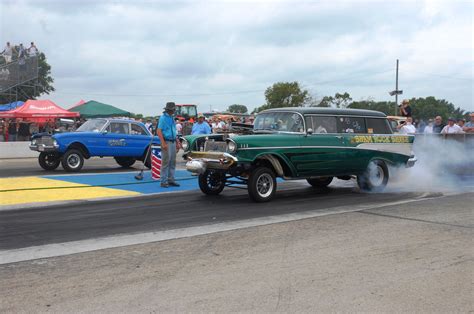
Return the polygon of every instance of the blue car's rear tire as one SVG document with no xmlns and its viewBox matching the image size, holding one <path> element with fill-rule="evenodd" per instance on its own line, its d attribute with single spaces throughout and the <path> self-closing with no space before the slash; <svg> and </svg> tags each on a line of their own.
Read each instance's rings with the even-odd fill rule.
<svg viewBox="0 0 474 314">
<path fill-rule="evenodd" d="M 64 169 L 65 170 L 69 172 L 79 172 L 82 168 L 84 163 L 84 159 L 83 155 L 81 151 L 76 149 L 70 149 L 62 156 L 61 163 Z"/>
<path fill-rule="evenodd" d="M 124 168 L 128 168 L 132 166 L 135 163 L 136 159 L 132 157 L 114 157 L 115 161 L 122 167 Z"/>
</svg>

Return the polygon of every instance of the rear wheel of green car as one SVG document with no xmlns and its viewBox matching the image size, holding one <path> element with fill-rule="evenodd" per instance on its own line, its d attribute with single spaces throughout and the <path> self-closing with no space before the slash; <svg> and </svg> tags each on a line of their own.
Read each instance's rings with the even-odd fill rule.
<svg viewBox="0 0 474 314">
<path fill-rule="evenodd" d="M 257 202 L 267 202 L 271 200 L 274 196 L 276 191 L 277 186 L 276 179 L 274 172 L 270 169 L 266 167 L 259 167 L 252 171 L 248 180 L 248 192 L 251 199 Z"/>
<path fill-rule="evenodd" d="M 218 171 L 210 170 L 206 170 L 204 173 L 199 175 L 198 183 L 201 190 L 204 194 L 209 195 L 217 195 L 221 193 L 224 189 L 226 180 L 225 173 Z"/>
<path fill-rule="evenodd" d="M 317 188 L 321 188 L 326 187 L 332 182 L 333 178 L 334 177 L 317 177 L 319 178 L 315 178 L 307 179 L 307 182 L 312 186 Z"/>
<path fill-rule="evenodd" d="M 367 168 L 363 174 L 357 176 L 357 180 L 359 188 L 364 191 L 377 192 L 383 191 L 386 186 L 388 182 L 389 177 L 389 173 L 388 168 L 384 161 L 380 160 L 374 160 L 369 163 Z"/>
</svg>

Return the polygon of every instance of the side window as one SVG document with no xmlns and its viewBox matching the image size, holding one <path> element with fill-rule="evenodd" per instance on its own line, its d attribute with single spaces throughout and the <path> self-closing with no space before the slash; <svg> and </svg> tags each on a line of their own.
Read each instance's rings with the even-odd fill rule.
<svg viewBox="0 0 474 314">
<path fill-rule="evenodd" d="M 132 123 L 131 126 L 131 134 L 136 135 L 148 135 L 148 134 L 142 126 Z"/>
<path fill-rule="evenodd" d="M 324 116 L 313 116 L 312 119 L 313 133 L 316 134 L 333 133 L 337 133 L 337 128 L 336 117 Z"/>
<path fill-rule="evenodd" d="M 372 134 L 390 134 L 392 133 L 388 120 L 384 118 L 366 118 L 367 128 L 367 133 Z"/>
<path fill-rule="evenodd" d="M 109 127 L 110 127 L 110 133 L 117 134 L 129 134 L 129 125 L 128 123 L 124 123 L 112 122 Z"/>
<path fill-rule="evenodd" d="M 366 130 L 365 119 L 361 117 L 339 117 L 338 120 L 338 133 L 366 133 Z"/>
</svg>

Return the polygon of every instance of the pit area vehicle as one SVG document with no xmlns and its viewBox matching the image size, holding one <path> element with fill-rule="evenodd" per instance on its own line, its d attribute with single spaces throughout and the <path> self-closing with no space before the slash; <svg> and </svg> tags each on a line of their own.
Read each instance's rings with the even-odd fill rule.
<svg viewBox="0 0 474 314">
<path fill-rule="evenodd" d="M 160 145 L 159 137 L 153 137 L 144 124 L 136 121 L 115 119 L 92 119 L 87 121 L 74 132 L 60 133 L 52 135 L 45 133 L 40 133 L 33 136 L 29 148 L 40 153 L 38 159 L 40 166 L 46 170 L 55 170 L 61 164 L 64 169 L 69 172 L 79 172 L 82 168 L 84 164 L 84 160 L 95 156 L 102 157 L 113 157 L 120 166 L 126 168 L 130 167 L 138 160 L 143 161 L 147 167 L 150 167 L 150 157 L 147 153 L 150 145 Z"/>
<path fill-rule="evenodd" d="M 175 112 L 176 118 L 177 118 L 184 121 L 196 121 L 197 117 L 197 106 L 194 104 L 176 104 L 176 114 Z"/>
<path fill-rule="evenodd" d="M 263 111 L 256 115 L 251 135 L 214 134 L 210 135 L 186 136 L 181 139 L 187 170 L 199 176 L 199 187 L 204 194 L 211 195 L 220 194 L 226 186 L 246 187 L 250 198 L 257 202 L 268 202 L 275 196 L 277 185 L 277 177 L 287 180 L 304 179 L 314 188 L 323 188 L 329 185 L 335 177 L 346 180 L 356 177 L 360 190 L 373 191 L 382 191 L 389 181 L 389 165 L 408 167 L 414 166 L 416 159 L 412 152 L 414 136 L 393 134 L 392 130 L 385 114 L 375 111 L 351 109 L 311 108 L 280 108 Z"/>
</svg>

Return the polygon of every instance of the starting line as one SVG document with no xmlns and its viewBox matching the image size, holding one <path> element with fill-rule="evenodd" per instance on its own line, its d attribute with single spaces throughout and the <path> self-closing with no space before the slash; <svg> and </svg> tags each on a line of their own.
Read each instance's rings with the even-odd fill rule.
<svg viewBox="0 0 474 314">
<path fill-rule="evenodd" d="M 102 198 L 124 197 L 169 192 L 192 190 L 198 189 L 197 177 L 190 176 L 188 171 L 182 170 L 176 170 L 176 178 L 181 186 L 165 188 L 160 187 L 160 181 L 152 180 L 150 171 L 144 172 L 143 180 L 139 181 L 135 179 L 136 172 L 128 172 L 104 174 L 60 175 L 30 177 L 6 178 L 0 179 L 0 206 L 7 206 L 36 203 L 83 200 Z"/>
</svg>

